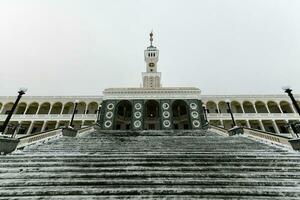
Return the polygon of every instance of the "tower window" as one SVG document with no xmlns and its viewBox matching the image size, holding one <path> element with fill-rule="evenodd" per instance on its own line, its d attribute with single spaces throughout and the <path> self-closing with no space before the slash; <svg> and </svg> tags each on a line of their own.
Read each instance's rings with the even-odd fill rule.
<svg viewBox="0 0 300 200">
<path fill-rule="evenodd" d="M 148 53 L 148 57 L 150 57 L 150 53 Z"/>
<path fill-rule="evenodd" d="M 153 53 L 154 58 L 155 57 L 155 53 Z"/>
</svg>

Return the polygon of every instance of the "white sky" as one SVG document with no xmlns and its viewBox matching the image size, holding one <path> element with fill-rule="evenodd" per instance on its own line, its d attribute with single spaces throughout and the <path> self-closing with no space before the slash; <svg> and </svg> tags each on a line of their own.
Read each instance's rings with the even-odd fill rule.
<svg viewBox="0 0 300 200">
<path fill-rule="evenodd" d="M 141 72 L 146 70 L 142 51 L 149 45 L 149 30 L 154 29 L 154 45 L 160 49 L 160 60 L 158 64 L 158 70 L 162 72 L 162 82 L 164 86 L 195 86 L 200 88 L 203 94 L 282 94 L 281 86 L 290 85 L 294 89 L 294 93 L 300 93 L 300 0 L 293 0 L 180 0 L 75 0 L 0 0 L 0 96 L 11 95 L 16 95 L 19 87 L 24 86 L 28 88 L 28 95 L 100 95 L 103 89 L 109 87 L 139 87 L 141 80 Z"/>
</svg>

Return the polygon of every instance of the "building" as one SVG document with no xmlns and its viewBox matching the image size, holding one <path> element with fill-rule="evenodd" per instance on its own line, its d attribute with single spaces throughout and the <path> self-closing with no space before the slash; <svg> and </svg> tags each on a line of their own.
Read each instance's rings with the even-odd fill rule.
<svg viewBox="0 0 300 200">
<path fill-rule="evenodd" d="M 286 134 L 293 133 L 292 129 L 288 127 L 289 123 L 299 121 L 299 116 L 286 95 L 201 95 L 200 89 L 193 87 L 170 87 L 166 88 L 161 86 L 161 74 L 158 70 L 159 51 L 157 47 L 153 46 L 153 35 L 151 32 L 150 37 L 150 44 L 144 52 L 144 56 L 146 65 L 146 71 L 142 73 L 142 78 L 143 86 L 139 88 L 109 88 L 104 91 L 102 96 L 24 96 L 18 105 L 10 122 L 11 127 L 7 130 L 7 134 L 16 131 L 20 135 L 29 134 L 69 125 L 74 106 L 75 100 L 79 100 L 74 125 L 77 128 L 97 122 L 98 108 L 102 104 L 102 124 L 105 129 L 186 129 L 200 127 L 204 124 L 204 120 L 205 115 L 202 108 L 205 107 L 208 122 L 213 125 L 222 126 L 228 129 L 232 127 L 232 123 L 231 118 L 227 110 L 226 100 L 230 100 L 230 103 L 237 125 L 262 130 L 279 134 Z M 2 124 L 12 107 L 16 97 L 10 96 L 7 97 L 3 96 L 0 99 L 0 126 Z M 111 105 L 113 105 L 111 110 L 116 107 L 115 113 L 108 112 Z M 139 112 L 139 106 L 145 107 L 145 112 Z M 115 120 L 109 120 L 114 118 L 113 114 L 117 114 Z M 295 95 L 296 99 L 300 99 L 300 95 Z M 21 125 L 14 131 L 18 124 Z M 191 109 L 196 106 L 196 110 Z M 300 101 L 296 102 L 300 105 Z"/>
</svg>

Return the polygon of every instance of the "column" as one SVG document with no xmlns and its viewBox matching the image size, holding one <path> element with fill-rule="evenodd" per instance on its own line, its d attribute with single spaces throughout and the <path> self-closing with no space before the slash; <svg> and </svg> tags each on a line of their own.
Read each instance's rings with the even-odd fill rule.
<svg viewBox="0 0 300 200">
<path fill-rule="evenodd" d="M 248 120 L 246 120 L 246 124 L 248 128 L 251 128 L 250 124 Z"/>
<path fill-rule="evenodd" d="M 34 125 L 34 121 L 31 121 L 31 123 L 27 131 L 26 135 L 29 135 L 30 134 L 32 130 Z"/>
<path fill-rule="evenodd" d="M 257 120 L 259 121 L 259 125 L 262 131 L 265 131 L 265 129 L 263 124 L 261 120 Z"/>
<path fill-rule="evenodd" d="M 276 133 L 280 133 L 279 129 L 278 129 L 277 125 L 274 120 L 272 120 L 272 124 L 274 128 Z"/>
<path fill-rule="evenodd" d="M 44 121 L 43 125 L 42 126 L 41 132 L 43 132 L 44 131 L 46 127 L 47 121 Z"/>
</svg>

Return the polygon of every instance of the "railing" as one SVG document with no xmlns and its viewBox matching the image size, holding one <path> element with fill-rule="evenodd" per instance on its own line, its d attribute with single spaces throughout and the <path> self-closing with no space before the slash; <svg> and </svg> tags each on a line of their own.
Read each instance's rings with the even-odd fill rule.
<svg viewBox="0 0 300 200">
<path fill-rule="evenodd" d="M 18 115 L 20 114 L 14 114 L 12 117 L 12 119 L 19 120 L 24 119 L 28 120 L 29 119 L 51 119 L 68 120 L 70 119 L 72 114 L 38 114 L 32 115 L 24 114 Z M 97 114 L 76 114 L 75 117 L 75 119 L 88 119 L 95 120 L 97 116 Z M 0 120 L 4 120 L 5 119 L 7 115 L 0 115 Z"/>
<path fill-rule="evenodd" d="M 19 140 L 19 142 L 17 146 L 17 149 L 33 144 L 34 144 L 38 142 L 45 141 L 53 138 L 57 138 L 62 136 L 62 130 L 60 127 L 59 129 L 55 129 L 50 131 L 43 132 L 29 135 L 18 138 Z"/>
<path fill-rule="evenodd" d="M 279 119 L 298 118 L 299 117 L 297 113 L 233 113 L 234 117 L 237 118 L 250 119 L 268 118 L 275 119 Z M 215 118 L 231 118 L 229 113 L 208 113 L 207 116 L 208 119 Z"/>
<path fill-rule="evenodd" d="M 273 134 L 273 133 L 262 131 L 254 129 L 247 128 L 243 128 L 244 130 L 244 134 L 252 136 L 256 138 L 257 138 L 280 144 L 291 146 L 289 141 L 291 138 L 285 136 Z"/>
<path fill-rule="evenodd" d="M 83 133 L 89 133 L 95 130 L 94 127 L 96 125 L 91 125 L 91 126 L 80 128 L 82 129 L 78 129 L 78 134 Z"/>
<path fill-rule="evenodd" d="M 212 125 L 209 125 L 208 131 L 209 130 L 210 130 L 220 135 L 227 136 L 229 136 L 228 131 L 227 129 L 220 127 Z"/>
</svg>

